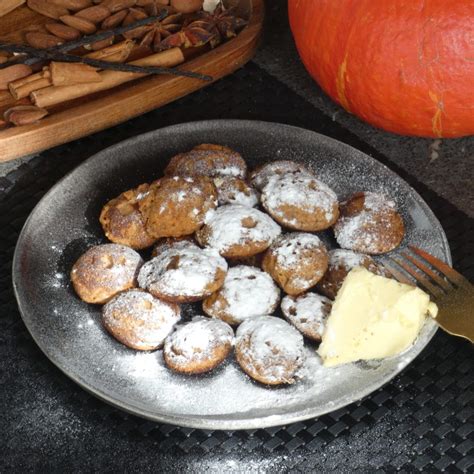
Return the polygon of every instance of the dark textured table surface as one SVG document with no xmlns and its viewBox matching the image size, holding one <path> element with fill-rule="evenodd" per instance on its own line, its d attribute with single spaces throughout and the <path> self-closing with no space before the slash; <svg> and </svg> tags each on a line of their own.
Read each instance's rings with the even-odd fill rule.
<svg viewBox="0 0 474 474">
<path fill-rule="evenodd" d="M 284 0 L 278 0 L 268 6 L 269 27 L 262 48 L 254 61 L 232 76 L 177 102 L 109 130 L 1 168 L 0 187 L 0 452 L 0 472 L 364 472 L 425 471 L 472 472 L 474 468 L 474 370 L 472 345 L 439 332 L 422 354 L 392 382 L 365 399 L 321 418 L 272 429 L 235 432 L 193 430 L 152 423 L 124 413 L 101 402 L 79 388 L 48 361 L 31 339 L 20 318 L 11 286 L 11 260 L 19 231 L 33 206 L 55 182 L 94 152 L 130 136 L 173 123 L 211 118 L 235 118 L 260 119 L 298 125 L 326 134 L 356 147 L 380 160 L 402 175 L 426 200 L 440 220 L 448 236 L 455 266 L 474 281 L 473 138 L 437 142 L 432 140 L 399 137 L 374 129 L 339 109 L 308 78 L 297 59 L 287 30 Z"/>
</svg>

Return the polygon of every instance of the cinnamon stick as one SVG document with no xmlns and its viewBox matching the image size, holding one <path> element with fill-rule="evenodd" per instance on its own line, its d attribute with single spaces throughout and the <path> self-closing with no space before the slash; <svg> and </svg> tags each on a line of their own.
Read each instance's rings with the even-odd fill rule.
<svg viewBox="0 0 474 474">
<path fill-rule="evenodd" d="M 16 99 L 20 99 L 28 96 L 31 92 L 51 86 L 70 85 L 79 83 L 96 82 L 102 81 L 100 75 L 97 73 L 95 68 L 79 63 L 56 63 L 50 71 L 47 66 L 40 72 L 26 77 L 13 82 L 9 83 L 9 89 L 12 96 Z M 109 62 L 125 62 L 134 46 L 134 41 L 127 40 L 102 50 L 85 55 L 88 57 Z M 69 77 L 66 77 L 61 70 L 66 71 Z M 62 64 L 60 65 L 58 71 L 58 64 Z"/>
<path fill-rule="evenodd" d="M 0 17 L 5 15 L 17 8 L 23 4 L 26 3 L 26 0 L 1 0 L 0 5 Z"/>
<path fill-rule="evenodd" d="M 51 82 L 55 86 L 64 86 L 87 83 L 99 82 L 102 80 L 100 75 L 95 68 L 92 67 L 85 64 L 77 63 L 72 63 L 56 62 L 54 61 L 50 63 Z"/>
<path fill-rule="evenodd" d="M 46 68 L 42 71 L 37 73 L 15 81 L 9 83 L 9 90 L 12 96 L 17 100 L 26 97 L 33 91 L 53 85 L 52 84 L 50 71 Z"/>
<path fill-rule="evenodd" d="M 32 102 L 39 107 L 48 107 L 74 99 L 97 92 L 110 89 L 124 83 L 146 76 L 148 74 L 138 73 L 113 71 L 109 70 L 100 72 L 101 82 L 85 84 L 80 84 L 68 86 L 53 86 L 30 93 Z M 151 66 L 158 67 L 173 67 L 184 62 L 184 57 L 180 48 L 174 48 L 131 62 L 132 65 L 147 67 Z"/>
</svg>

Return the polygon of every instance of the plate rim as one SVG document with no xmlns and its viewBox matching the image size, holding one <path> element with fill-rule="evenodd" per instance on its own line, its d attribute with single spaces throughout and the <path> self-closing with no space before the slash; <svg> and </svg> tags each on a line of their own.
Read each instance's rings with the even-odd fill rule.
<svg viewBox="0 0 474 474">
<path fill-rule="evenodd" d="M 135 406 L 131 403 L 127 404 L 115 399 L 81 379 L 80 375 L 68 371 L 35 336 L 28 323 L 29 319 L 23 307 L 19 291 L 19 257 L 30 222 L 40 205 L 80 168 L 88 166 L 93 162 L 101 159 L 101 155 L 140 140 L 147 140 L 158 132 L 170 133 L 174 129 L 199 128 L 208 130 L 217 126 L 265 127 L 280 127 L 317 136 L 319 140 L 333 142 L 355 151 L 367 160 L 375 162 L 387 170 L 409 187 L 424 211 L 441 229 L 442 244 L 448 263 L 452 266 L 452 257 L 448 240 L 443 228 L 437 217 L 419 193 L 402 177 L 383 163 L 364 152 L 344 142 L 305 128 L 281 123 L 256 120 L 226 119 L 214 119 L 179 123 L 149 131 L 118 142 L 95 153 L 68 172 L 47 191 L 33 208 L 23 226 L 15 246 L 11 270 L 13 289 L 22 320 L 33 340 L 47 358 L 63 373 L 86 391 L 103 401 L 126 412 L 152 421 L 190 428 L 213 430 L 240 430 L 265 428 L 290 424 L 324 415 L 366 398 L 392 380 L 424 350 L 439 328 L 435 323 L 426 336 L 426 342 L 409 360 L 399 364 L 396 371 L 368 386 L 368 392 L 362 396 L 343 398 L 340 403 L 333 405 L 327 409 L 306 408 L 290 413 L 266 415 L 266 416 L 229 419 L 222 415 L 174 415 L 154 412 Z"/>
</svg>

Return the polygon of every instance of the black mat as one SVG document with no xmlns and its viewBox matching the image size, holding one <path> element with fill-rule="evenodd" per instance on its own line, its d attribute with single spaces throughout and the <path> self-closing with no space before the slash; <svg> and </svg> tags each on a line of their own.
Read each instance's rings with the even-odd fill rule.
<svg viewBox="0 0 474 474">
<path fill-rule="evenodd" d="M 236 74 L 175 103 L 107 131 L 43 153 L 0 181 L 0 438 L 0 472 L 92 472 L 250 472 L 360 472 L 426 471 L 474 472 L 474 377 L 473 350 L 470 344 L 439 332 L 421 355 L 398 378 L 366 399 L 323 417 L 283 427 L 250 431 L 226 432 L 185 429 L 146 421 L 112 408 L 83 391 L 51 364 L 35 345 L 21 321 L 12 292 L 10 271 L 14 246 L 24 221 L 38 200 L 57 180 L 94 152 L 130 136 L 173 123 L 212 118 L 245 118 L 282 122 L 315 130 L 350 144 L 382 161 L 404 177 L 426 200 L 442 223 L 451 246 L 455 266 L 474 282 L 474 221 L 386 160 L 292 92 L 250 63 Z"/>
</svg>

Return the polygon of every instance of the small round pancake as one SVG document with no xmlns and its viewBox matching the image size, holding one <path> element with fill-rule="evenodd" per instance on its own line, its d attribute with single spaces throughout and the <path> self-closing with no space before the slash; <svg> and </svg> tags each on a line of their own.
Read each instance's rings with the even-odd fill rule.
<svg viewBox="0 0 474 474">
<path fill-rule="evenodd" d="M 190 151 L 173 156 L 165 170 L 165 175 L 170 176 L 206 176 L 210 177 L 221 176 L 228 176 L 238 178 L 245 179 L 247 172 L 247 166 L 241 155 L 228 147 L 214 144 L 202 144 L 195 147 Z"/>
<path fill-rule="evenodd" d="M 303 294 L 297 297 L 289 296 L 284 297 L 281 304 L 282 311 L 286 319 L 294 326 L 306 337 L 317 342 L 320 342 L 325 328 L 325 324 L 331 310 L 332 302 L 326 297 L 311 292 Z"/>
<path fill-rule="evenodd" d="M 210 217 L 205 224 L 196 234 L 197 241 L 203 246 L 216 249 L 223 256 L 229 258 L 235 258 L 239 259 L 252 256 L 262 252 L 267 249 L 281 232 L 281 228 L 266 214 L 256 209 L 237 205 L 225 205 L 217 209 Z"/>
<path fill-rule="evenodd" d="M 163 354 L 166 365 L 171 369 L 176 372 L 184 374 L 200 374 L 208 372 L 214 369 L 222 363 L 229 355 L 233 347 L 234 335 L 232 328 L 224 322 L 219 320 L 206 318 L 202 316 L 196 316 L 188 323 L 178 326 L 172 334 L 166 339 Z"/>
<path fill-rule="evenodd" d="M 271 314 L 276 308 L 279 302 L 280 296 L 280 291 L 273 281 L 270 275 L 255 267 L 240 265 L 235 267 L 230 268 L 224 281 L 224 284 L 220 290 L 214 293 L 203 301 L 203 309 L 205 313 L 212 317 L 220 319 L 232 325 L 237 325 L 247 319 L 264 314 Z"/>
<path fill-rule="evenodd" d="M 242 369 L 252 378 L 261 383 L 270 385 L 293 384 L 298 376 L 305 359 L 303 337 L 295 328 L 282 319 L 272 316 L 260 316 L 248 320 L 242 323 L 237 330 L 235 352 L 237 361 Z"/>
<path fill-rule="evenodd" d="M 136 188 L 127 191 L 105 204 L 101 212 L 99 219 L 106 236 L 111 242 L 128 246 L 134 249 L 143 249 L 149 247 L 154 243 L 156 239 L 149 235 L 146 229 L 145 221 L 139 209 L 139 202 L 148 194 L 149 184 L 142 184 Z"/>
<path fill-rule="evenodd" d="M 102 323 L 106 330 L 116 339 L 128 347 L 137 350 L 154 350 L 159 348 L 180 318 L 180 309 L 178 305 L 159 300 L 143 290 L 137 289 L 132 289 L 118 294 L 114 298 L 104 305 L 102 313 Z"/>
<path fill-rule="evenodd" d="M 306 231 L 317 231 L 327 229 L 335 223 L 339 215 L 337 195 L 327 185 L 307 173 L 296 172 L 282 175 L 275 175 L 271 177 L 262 191 L 261 202 L 265 210 L 281 225 L 290 229 Z"/>
<path fill-rule="evenodd" d="M 399 246 L 404 237 L 405 231 L 403 220 L 397 210 L 395 202 L 381 194 L 370 192 L 362 192 L 354 195 L 349 199 L 341 204 L 340 209 L 341 214 L 334 227 L 334 232 L 338 243 L 342 248 L 369 254 L 380 254 L 392 251 Z"/>
<path fill-rule="evenodd" d="M 198 176 L 194 177 L 176 177 L 165 177 L 153 182 L 150 186 L 148 194 L 139 202 L 139 208 L 145 220 L 146 232 L 156 239 L 164 237 L 179 237 L 192 234 L 202 226 L 207 215 L 217 207 L 217 192 L 211 178 Z"/>
<path fill-rule="evenodd" d="M 88 303 L 103 304 L 120 292 L 137 286 L 137 276 L 143 261 L 139 254 L 131 248 L 117 244 L 104 244 L 89 248 L 75 263 L 71 271 L 71 281 L 78 296 L 84 301 Z"/>
<path fill-rule="evenodd" d="M 170 248 L 144 264 L 139 273 L 138 278 L 139 286 L 158 298 L 172 302 L 181 303 L 199 301 L 217 291 L 223 284 L 228 266 L 226 261 L 215 250 L 189 246 L 184 248 Z"/>
<path fill-rule="evenodd" d="M 326 271 L 328 264 L 328 253 L 322 241 L 315 235 L 307 233 L 288 233 L 277 238 L 269 249 L 265 252 L 262 264 L 262 268 L 273 277 L 286 294 L 293 295 L 297 295 L 302 293 L 317 284 Z"/>
</svg>

